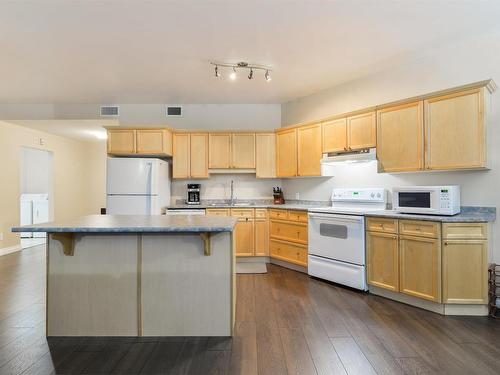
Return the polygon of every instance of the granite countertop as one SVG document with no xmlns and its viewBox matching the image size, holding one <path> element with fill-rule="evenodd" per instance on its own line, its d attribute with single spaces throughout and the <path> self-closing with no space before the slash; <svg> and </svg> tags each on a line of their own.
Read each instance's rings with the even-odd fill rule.
<svg viewBox="0 0 500 375">
<path fill-rule="evenodd" d="M 400 213 L 390 210 L 373 211 L 365 214 L 367 216 L 385 217 L 402 219 L 421 220 L 427 221 L 450 222 L 492 222 L 496 220 L 496 207 L 483 207 L 465 206 L 461 208 L 461 213 L 451 216 L 428 215 L 416 214 L 410 214 Z"/>
<path fill-rule="evenodd" d="M 234 230 L 237 219 L 232 217 L 226 217 L 195 215 L 188 216 L 180 215 L 167 216 L 163 215 L 89 215 L 70 220 L 15 227 L 12 228 L 12 232 L 21 232 L 25 231 L 36 232 L 45 232 L 54 233 L 56 232 L 79 233 L 159 233 L 182 232 L 187 233 L 191 232 L 195 233 L 206 232 L 230 232 Z"/>
</svg>

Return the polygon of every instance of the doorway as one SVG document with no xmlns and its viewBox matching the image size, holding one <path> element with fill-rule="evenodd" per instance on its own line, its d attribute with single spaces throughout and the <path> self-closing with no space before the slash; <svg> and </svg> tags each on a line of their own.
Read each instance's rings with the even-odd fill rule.
<svg viewBox="0 0 500 375">
<path fill-rule="evenodd" d="M 37 224 L 52 221 L 53 217 L 53 156 L 52 152 L 28 147 L 21 147 L 20 180 L 20 224 L 24 225 Z M 28 232 L 21 232 L 21 248 L 26 248 L 46 243 L 46 233 Z"/>
</svg>

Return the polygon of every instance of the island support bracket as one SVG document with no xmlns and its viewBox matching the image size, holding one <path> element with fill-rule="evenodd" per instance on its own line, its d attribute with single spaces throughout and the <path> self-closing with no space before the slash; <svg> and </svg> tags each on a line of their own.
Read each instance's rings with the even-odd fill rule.
<svg viewBox="0 0 500 375">
<path fill-rule="evenodd" d="M 211 254 L 211 233 L 209 232 L 203 232 L 199 234 L 204 244 L 204 255 L 206 256 L 210 256 Z"/>
<path fill-rule="evenodd" d="M 59 241 L 62 246 L 63 251 L 65 256 L 74 256 L 74 237 L 73 233 L 51 233 L 50 237 L 53 240 Z"/>
</svg>

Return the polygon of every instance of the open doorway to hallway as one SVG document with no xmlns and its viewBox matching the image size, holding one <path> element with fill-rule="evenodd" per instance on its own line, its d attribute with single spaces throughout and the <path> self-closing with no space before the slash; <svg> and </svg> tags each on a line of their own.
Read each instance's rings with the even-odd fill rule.
<svg viewBox="0 0 500 375">
<path fill-rule="evenodd" d="M 49 151 L 26 147 L 21 147 L 20 182 L 20 225 L 36 224 L 51 221 L 53 217 L 53 154 Z M 21 235 L 21 248 L 25 248 L 42 244 L 46 242 L 46 233 L 28 232 L 23 232 Z"/>
</svg>

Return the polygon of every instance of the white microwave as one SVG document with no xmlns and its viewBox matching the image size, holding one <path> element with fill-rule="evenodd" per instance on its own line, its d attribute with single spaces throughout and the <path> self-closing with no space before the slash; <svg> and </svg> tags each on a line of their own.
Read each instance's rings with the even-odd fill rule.
<svg viewBox="0 0 500 375">
<path fill-rule="evenodd" d="M 398 212 L 403 213 L 442 215 L 454 215 L 460 212 L 460 187 L 456 185 L 450 186 L 413 186 L 393 188 L 393 209 Z"/>
</svg>

